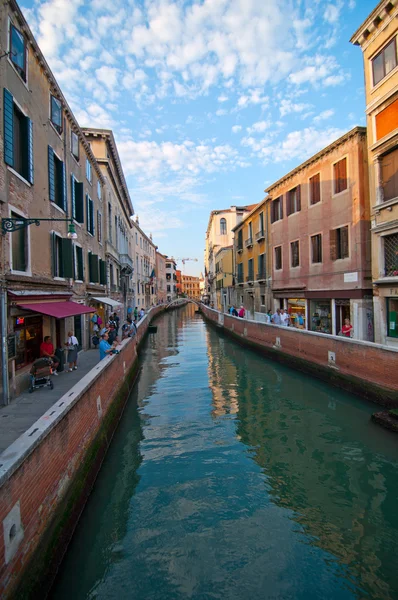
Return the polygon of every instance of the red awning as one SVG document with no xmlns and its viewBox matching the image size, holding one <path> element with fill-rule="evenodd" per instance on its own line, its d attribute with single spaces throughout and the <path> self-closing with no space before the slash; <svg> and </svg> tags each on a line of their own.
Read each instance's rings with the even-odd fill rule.
<svg viewBox="0 0 398 600">
<path fill-rule="evenodd" d="M 95 312 L 95 308 L 90 307 L 76 303 L 72 301 L 66 301 L 64 302 L 44 302 L 40 303 L 18 304 L 18 307 L 60 319 L 72 316 L 93 312 Z"/>
</svg>

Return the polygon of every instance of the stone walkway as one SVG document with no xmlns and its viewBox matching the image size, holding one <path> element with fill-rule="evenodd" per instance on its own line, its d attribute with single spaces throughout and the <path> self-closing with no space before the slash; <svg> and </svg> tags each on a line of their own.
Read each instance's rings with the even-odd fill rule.
<svg viewBox="0 0 398 600">
<path fill-rule="evenodd" d="M 99 350 L 89 350 L 79 354 L 78 363 L 78 370 L 70 372 L 64 371 L 57 376 L 51 377 L 55 388 L 52 390 L 47 387 L 36 390 L 31 394 L 27 391 L 23 393 L 12 401 L 10 405 L 0 407 L 0 454 L 22 434 L 70 389 L 99 362 Z"/>
</svg>

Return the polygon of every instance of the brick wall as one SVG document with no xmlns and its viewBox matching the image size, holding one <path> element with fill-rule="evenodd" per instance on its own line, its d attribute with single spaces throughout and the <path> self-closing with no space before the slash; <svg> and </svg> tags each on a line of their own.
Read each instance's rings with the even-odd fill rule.
<svg viewBox="0 0 398 600">
<path fill-rule="evenodd" d="M 385 406 L 398 406 L 398 350 L 375 344 L 285 327 L 245 320 L 227 315 L 203 306 L 202 310 L 207 319 L 235 337 L 239 342 L 255 347 L 275 359 L 324 379 L 335 385 L 359 394 Z"/>
<path fill-rule="evenodd" d="M 10 598 L 18 588 L 18 597 L 44 597 L 45 585 L 50 585 L 96 477 L 134 381 L 137 346 L 145 335 L 149 323 L 165 307 L 155 307 L 139 324 L 136 338 L 124 340 L 120 354 L 103 360 L 50 409 L 0 456 L 0 521 L 3 525 L 0 543 L 0 598 Z"/>
</svg>

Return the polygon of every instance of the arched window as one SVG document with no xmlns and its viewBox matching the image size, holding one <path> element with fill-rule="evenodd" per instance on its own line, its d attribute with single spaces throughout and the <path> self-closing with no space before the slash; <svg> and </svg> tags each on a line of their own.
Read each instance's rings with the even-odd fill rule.
<svg viewBox="0 0 398 600">
<path fill-rule="evenodd" d="M 226 235 L 227 233 L 227 225 L 225 217 L 220 220 L 220 235 Z"/>
</svg>

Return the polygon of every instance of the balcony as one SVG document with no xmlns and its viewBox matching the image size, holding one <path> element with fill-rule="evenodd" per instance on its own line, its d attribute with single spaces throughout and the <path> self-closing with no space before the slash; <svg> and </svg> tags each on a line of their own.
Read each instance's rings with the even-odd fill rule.
<svg viewBox="0 0 398 600">
<path fill-rule="evenodd" d="M 256 241 L 259 242 L 264 239 L 265 239 L 265 232 L 262 230 L 256 233 Z"/>
<path fill-rule="evenodd" d="M 122 274 L 126 275 L 130 275 L 132 274 L 134 269 L 133 266 L 133 261 L 131 257 L 127 254 L 119 254 L 119 261 L 121 266 L 121 270 Z"/>
<path fill-rule="evenodd" d="M 239 253 L 243 251 L 243 246 L 242 242 L 238 242 L 236 248 L 237 253 Z"/>
<path fill-rule="evenodd" d="M 264 270 L 260 271 L 262 272 L 257 273 L 256 280 L 259 281 L 265 281 L 266 279 L 266 271 Z"/>
<path fill-rule="evenodd" d="M 254 281 L 254 274 L 253 272 L 249 272 L 249 273 L 246 278 L 246 282 L 251 283 L 255 282 Z"/>
<path fill-rule="evenodd" d="M 253 239 L 254 238 L 250 237 L 249 238 L 245 240 L 245 247 L 248 248 L 249 248 L 253 246 Z"/>
</svg>

